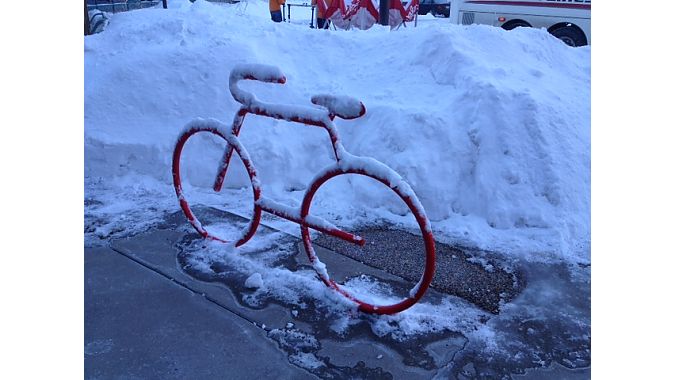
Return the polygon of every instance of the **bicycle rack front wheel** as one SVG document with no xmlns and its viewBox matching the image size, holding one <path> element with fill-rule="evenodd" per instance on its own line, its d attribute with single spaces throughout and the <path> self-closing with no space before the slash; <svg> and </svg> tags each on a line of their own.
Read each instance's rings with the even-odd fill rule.
<svg viewBox="0 0 676 380">
<path fill-rule="evenodd" d="M 313 247 L 308 227 L 301 224 L 301 231 L 304 247 L 310 261 L 315 268 L 320 278 L 326 285 L 357 304 L 360 311 L 376 314 L 394 314 L 407 309 L 420 300 L 428 288 L 433 278 L 435 267 L 435 249 L 433 236 L 430 228 L 430 224 L 420 203 L 415 195 L 408 185 L 401 181 L 396 184 L 392 184 L 388 177 L 381 174 L 374 174 L 361 169 L 343 169 L 337 166 L 327 170 L 314 181 L 305 194 L 301 208 L 301 219 L 309 216 L 312 200 L 319 188 L 325 183 L 333 178 L 347 174 L 355 174 L 371 178 L 387 186 L 403 201 L 413 214 L 421 230 L 425 248 L 425 267 L 421 278 L 414 288 L 410 290 L 409 296 L 397 303 L 386 305 L 375 305 L 359 299 L 329 277 L 326 271 L 317 269 L 318 258 Z"/>
<path fill-rule="evenodd" d="M 216 135 L 222 138 L 232 147 L 234 151 L 240 158 L 248 174 L 252 184 L 254 206 L 253 215 L 249 223 L 240 236 L 235 245 L 240 246 L 248 241 L 255 233 L 259 224 L 262 209 L 255 203 L 260 197 L 260 187 L 256 185 L 258 182 L 256 172 L 248 154 L 235 136 L 223 132 L 225 129 L 223 125 L 213 120 L 204 120 L 198 119 L 190 123 L 179 137 L 174 150 L 172 162 L 172 174 L 174 186 L 182 211 L 188 220 L 198 233 L 205 238 L 219 241 L 227 243 L 228 241 L 214 235 L 207 231 L 193 212 L 184 194 L 181 181 L 180 162 L 182 152 L 185 145 L 189 138 L 199 133 L 206 132 Z"/>
</svg>

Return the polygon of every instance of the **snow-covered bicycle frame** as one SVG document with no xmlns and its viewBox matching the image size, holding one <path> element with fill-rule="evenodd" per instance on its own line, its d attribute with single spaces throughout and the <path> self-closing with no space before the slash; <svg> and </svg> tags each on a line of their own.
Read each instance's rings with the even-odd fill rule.
<svg viewBox="0 0 676 380">
<path fill-rule="evenodd" d="M 384 314 L 393 314 L 411 307 L 424 295 L 432 280 L 435 267 L 435 246 L 430 224 L 422 205 L 409 185 L 395 172 L 384 164 L 372 158 L 355 156 L 347 152 L 341 142 L 333 120 L 337 116 L 343 119 L 353 119 L 363 116 L 366 112 L 364 105 L 356 99 L 344 96 L 318 95 L 312 97 L 311 102 L 319 107 L 265 103 L 257 99 L 255 95 L 238 87 L 239 80 L 256 80 L 271 83 L 285 84 L 286 79 L 280 70 L 273 66 L 251 64 L 234 66 L 229 78 L 229 87 L 234 99 L 242 104 L 230 127 L 215 119 L 196 119 L 188 123 L 178 138 L 173 154 L 172 167 L 173 182 L 180 206 L 189 221 L 198 233 L 205 238 L 224 242 L 228 242 L 211 234 L 205 229 L 193 213 L 184 195 L 181 183 L 180 160 L 182 150 L 189 137 L 201 132 L 208 132 L 223 138 L 227 143 L 213 187 L 216 192 L 221 190 L 233 151 L 238 154 L 248 174 L 252 184 L 254 204 L 253 217 L 234 246 L 242 246 L 255 234 L 263 211 L 299 224 L 305 250 L 314 269 L 325 284 L 358 305 L 358 309 L 367 313 Z M 319 217 L 309 214 L 312 198 L 321 185 L 333 178 L 345 174 L 357 174 L 372 178 L 386 185 L 404 201 L 414 216 L 421 230 L 426 253 L 425 268 L 420 280 L 409 292 L 408 297 L 397 303 L 389 305 L 374 305 L 358 299 L 330 278 L 325 266 L 318 258 L 313 248 L 309 231 L 311 229 L 363 246 L 366 242 L 364 238 L 346 231 Z M 331 140 L 336 162 L 320 171 L 311 181 L 304 195 L 300 210 L 279 203 L 262 195 L 259 177 L 248 153 L 238 138 L 245 116 L 250 113 L 261 116 L 325 128 Z"/>
</svg>

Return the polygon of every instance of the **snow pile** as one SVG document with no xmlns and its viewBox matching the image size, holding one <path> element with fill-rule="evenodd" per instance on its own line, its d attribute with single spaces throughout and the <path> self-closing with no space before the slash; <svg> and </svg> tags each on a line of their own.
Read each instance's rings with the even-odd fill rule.
<svg viewBox="0 0 676 380">
<path fill-rule="evenodd" d="M 373 157 L 391 167 L 411 185 L 431 219 L 435 237 L 532 258 L 560 258 L 577 262 L 589 262 L 590 220 L 590 47 L 571 49 L 542 30 L 523 28 L 509 32 L 483 26 L 461 27 L 439 21 L 393 31 L 377 25 L 367 31 L 321 31 L 309 29 L 306 24 L 271 23 L 266 2 L 250 1 L 247 7 L 173 0 L 168 10 L 157 8 L 114 14 L 104 32 L 85 38 L 85 181 L 103 181 L 117 193 L 127 191 L 118 178 L 137 184 L 159 183 L 167 187 L 148 189 L 148 193 L 174 196 L 171 186 L 171 156 L 178 133 L 194 117 L 217 118 L 228 125 L 239 107 L 227 88 L 230 69 L 241 63 L 277 65 L 287 79 L 284 85 L 246 81 L 239 84 L 265 102 L 312 106 L 310 98 L 318 94 L 349 95 L 366 105 L 367 115 L 351 121 L 335 120 L 346 150 L 355 155 Z M 297 206 L 310 179 L 331 162 L 333 153 L 325 131 L 318 128 L 252 116 L 246 118 L 240 137 L 258 170 L 266 197 Z M 197 174 L 191 185 L 206 189 L 211 185 L 223 147 L 206 140 L 194 156 L 183 159 L 188 168 Z M 344 193 L 356 192 L 358 203 L 383 219 L 389 217 L 365 191 L 346 183 Z M 232 170 L 226 182 L 226 192 L 249 185 L 245 170 Z M 332 210 L 346 220 L 356 217 L 348 210 Z M 224 195 L 225 208 L 240 207 Z"/>
</svg>

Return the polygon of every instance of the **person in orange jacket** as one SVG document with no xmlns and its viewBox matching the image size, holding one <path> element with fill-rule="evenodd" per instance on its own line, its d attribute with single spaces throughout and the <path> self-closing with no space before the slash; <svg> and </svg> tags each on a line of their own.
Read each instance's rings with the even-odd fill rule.
<svg viewBox="0 0 676 380">
<path fill-rule="evenodd" d="M 317 11 L 317 28 L 320 29 L 328 29 L 330 25 L 330 20 L 326 19 L 322 8 L 317 6 L 317 1 L 319 0 L 312 0 L 311 5 L 315 6 Z M 333 1 L 334 0 L 320 0 L 318 1 L 323 1 L 326 6 L 326 8 L 330 7 Z"/>
<path fill-rule="evenodd" d="M 281 6 L 284 6 L 285 2 L 285 0 L 269 0 L 269 7 L 272 21 L 277 22 L 282 22 L 282 17 Z"/>
</svg>

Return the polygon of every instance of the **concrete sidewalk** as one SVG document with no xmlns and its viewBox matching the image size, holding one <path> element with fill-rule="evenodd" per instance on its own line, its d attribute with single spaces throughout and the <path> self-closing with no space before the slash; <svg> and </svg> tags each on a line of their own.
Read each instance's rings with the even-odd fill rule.
<svg viewBox="0 0 676 380">
<path fill-rule="evenodd" d="M 479 370 L 462 361 L 460 370 L 454 362 L 467 345 L 468 339 L 460 333 L 445 331 L 418 336 L 402 342 L 387 336 L 375 336 L 365 320 L 352 328 L 347 336 L 337 336 L 317 309 L 298 310 L 297 305 L 272 302 L 254 309 L 241 301 L 248 290 L 238 274 L 212 276 L 185 270 L 179 245 L 199 241 L 199 236 L 187 232 L 183 216 L 177 213 L 156 229 L 130 238 L 112 241 L 107 248 L 85 248 L 85 377 L 89 379 L 127 378 L 162 379 L 278 378 L 282 379 L 329 378 L 427 379 L 436 378 L 472 378 L 481 376 Z M 332 276 L 338 280 L 364 273 L 407 289 L 414 285 L 412 281 L 354 260 L 348 252 L 341 254 L 317 246 L 319 255 L 332 271 Z M 551 367 L 525 371 L 529 378 L 548 378 L 552 376 L 576 379 L 589 378 L 589 368 L 574 370 L 563 367 Z M 307 261 L 298 238 L 288 235 L 282 238 L 299 249 L 286 268 L 306 265 Z M 455 256 L 469 276 L 489 276 L 500 271 L 477 273 L 481 265 L 471 265 Z M 425 302 L 438 302 L 444 295 L 431 288 L 425 296 Z M 498 368 L 496 373 L 524 373 L 522 368 Z M 218 218 L 237 222 L 238 216 L 219 213 Z M 257 234 L 279 233 L 262 225 Z M 436 280 L 444 283 L 443 275 Z M 485 299 L 481 293 L 476 299 Z"/>
<path fill-rule="evenodd" d="M 130 379 L 187 379 L 226 378 L 249 379 L 271 378 L 292 379 L 316 378 L 307 372 L 290 364 L 285 354 L 267 337 L 265 330 L 189 289 L 146 267 L 108 248 L 85 249 L 85 379 L 125 378 Z"/>
</svg>

